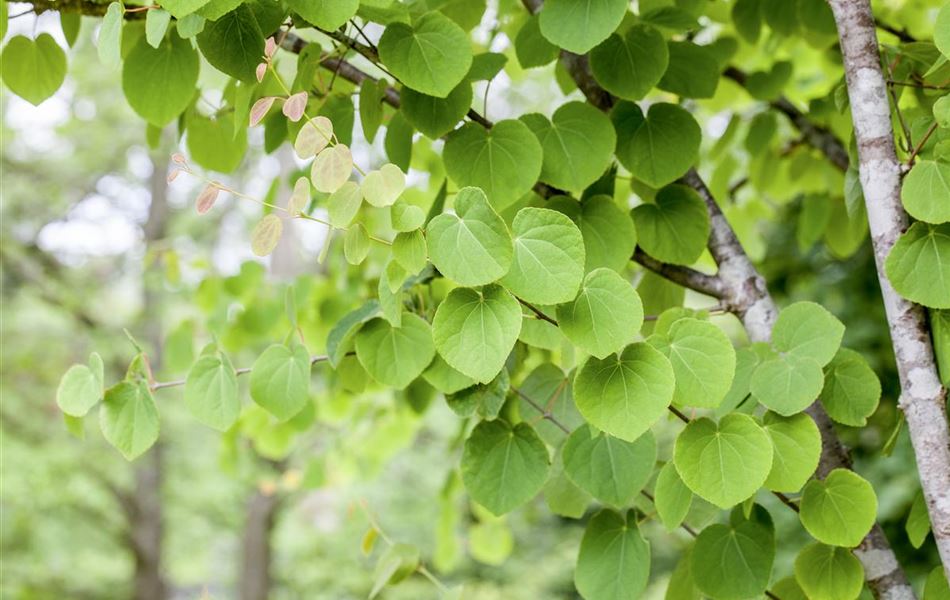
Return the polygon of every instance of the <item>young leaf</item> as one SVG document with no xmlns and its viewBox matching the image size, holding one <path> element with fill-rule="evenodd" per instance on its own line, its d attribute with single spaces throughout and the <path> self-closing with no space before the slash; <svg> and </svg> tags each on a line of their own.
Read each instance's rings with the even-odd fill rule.
<svg viewBox="0 0 950 600">
<path fill-rule="evenodd" d="M 430 258 L 437 269 L 445 276 L 462 285 L 475 286 L 493 282 L 507 273 L 511 265 L 513 253 L 511 237 L 503 220 L 490 206 L 484 193 L 478 188 L 467 187 L 460 189 L 455 199 L 455 214 L 442 214 L 431 220 L 427 227 L 427 239 Z"/>
<path fill-rule="evenodd" d="M 358 183 L 350 181 L 346 181 L 341 187 L 331 194 L 327 201 L 329 219 L 334 227 L 343 228 L 349 227 L 356 215 L 362 203 L 362 192 Z"/>
<path fill-rule="evenodd" d="M 299 177 L 295 182 L 292 194 L 288 202 L 287 209 L 292 215 L 296 215 L 305 212 L 311 200 L 311 188 L 309 179 L 305 177 Z"/>
<path fill-rule="evenodd" d="M 99 28 L 97 44 L 97 50 L 100 61 L 110 68 L 117 68 L 121 60 L 122 33 L 124 13 L 124 8 L 120 2 L 111 2 L 108 7 Z"/>
<path fill-rule="evenodd" d="M 273 344 L 264 351 L 253 364 L 250 376 L 250 394 L 254 402 L 282 421 L 286 421 L 300 412 L 308 402 L 310 383 L 310 358 L 305 347 L 296 343 L 289 347 L 279 344 Z"/>
<path fill-rule="evenodd" d="M 559 107 L 549 120 L 541 114 L 533 113 L 522 116 L 521 120 L 530 128 L 541 144 L 543 157 L 540 179 L 544 182 L 559 188 L 574 192 L 580 192 L 598 179 L 610 165 L 616 143 L 616 135 L 608 117 L 590 105 L 579 102 L 570 102 Z"/>
<path fill-rule="evenodd" d="M 257 224 L 252 232 L 251 239 L 252 251 L 258 256 L 264 257 L 270 254 L 276 247 L 280 240 L 283 230 L 283 222 L 277 215 L 272 213 L 267 215 Z"/>
<path fill-rule="evenodd" d="M 656 334 L 647 340 L 670 360 L 676 379 L 673 401 L 676 405 L 709 408 L 717 407 L 730 389 L 735 372 L 736 356 L 730 340 L 720 328 L 706 321 L 690 318 L 682 318 L 673 323 L 666 335 Z"/>
<path fill-rule="evenodd" d="M 21 35 L 14 36 L 7 43 L 0 56 L 0 73 L 4 82 L 12 92 L 36 106 L 54 94 L 61 86 L 65 79 L 67 64 L 66 54 L 49 34 L 43 33 L 33 40 Z"/>
<path fill-rule="evenodd" d="M 433 319 L 433 335 L 436 349 L 450 366 L 479 382 L 486 383 L 492 380 L 502 368 L 518 337 L 522 325 L 521 308 L 518 302 L 509 292 L 499 285 L 490 285 L 480 288 L 455 288 L 439 306 Z"/>
<path fill-rule="evenodd" d="M 395 77 L 414 90 L 428 95 L 444 98 L 463 80 L 472 63 L 472 51 L 468 37 L 464 31 L 451 20 L 439 12 L 434 11 L 425 14 L 411 25 L 399 22 L 388 24 L 378 44 L 380 59 Z"/>
<path fill-rule="evenodd" d="M 606 268 L 600 268 L 590 272 L 585 278 L 575 301 L 559 305 L 557 309 L 557 322 L 564 334 L 575 344 L 594 356 L 601 359 L 620 350 L 636 336 L 643 322 L 643 309 L 639 296 L 629 282 L 614 271 Z"/>
<path fill-rule="evenodd" d="M 321 115 L 307 121 L 300 129 L 295 139 L 294 148 L 298 157 L 302 159 L 308 159 L 323 151 L 333 138 L 333 123 L 326 117 Z M 273 103 L 273 98 L 267 108 Z M 252 116 L 252 125 L 255 122 Z M 254 114 L 253 108 L 250 113 Z"/>
<path fill-rule="evenodd" d="M 950 223 L 935 226 L 919 222 L 914 224 L 897 240 L 885 262 L 885 271 L 894 288 L 905 298 L 931 308 L 950 308 Z"/>
<path fill-rule="evenodd" d="M 764 485 L 770 490 L 782 492 L 798 492 L 815 472 L 821 455 L 821 435 L 815 423 L 810 416 L 800 413 L 787 418 L 768 411 L 763 418 L 763 427 L 771 439 L 773 450 L 773 464 Z"/>
<path fill-rule="evenodd" d="M 667 358 L 646 343 L 635 343 L 627 346 L 619 355 L 611 355 L 604 359 L 590 358 L 582 366 L 575 377 L 573 391 L 577 408 L 590 424 L 612 435 L 631 442 L 636 440 L 654 423 L 665 414 L 672 399 L 674 388 L 674 372 Z"/>
<path fill-rule="evenodd" d="M 337 144 L 324 149 L 316 156 L 311 168 L 311 180 L 315 189 L 321 192 L 332 194 L 341 188 L 348 180 L 353 169 L 353 162 L 351 152 L 345 144 Z"/>
<path fill-rule="evenodd" d="M 722 418 L 718 424 L 709 418 L 700 418 L 689 423 L 677 437 L 674 452 L 674 463 L 683 482 L 697 495 L 722 508 L 729 508 L 753 495 L 765 482 L 772 465 L 772 443 L 769 437 L 753 418 L 745 414 L 733 413 Z"/>
<path fill-rule="evenodd" d="M 393 204 L 390 210 L 390 219 L 393 229 L 400 232 L 409 232 L 419 229 L 425 222 L 425 212 L 419 207 L 413 204 L 406 202 L 398 202 Z"/>
<path fill-rule="evenodd" d="M 672 531 L 679 527 L 685 519 L 692 503 L 693 493 L 682 481 L 672 461 L 665 464 L 658 475 L 654 491 L 654 501 L 657 512 L 667 531 Z"/>
<path fill-rule="evenodd" d="M 589 522 L 582 539 L 574 575 L 575 586 L 585 600 L 622 600 L 639 597 L 646 587 L 650 571 L 650 545 L 642 536 L 638 528 L 635 513 L 630 511 L 624 516 L 614 511 L 605 509 L 597 513 Z"/>
<path fill-rule="evenodd" d="M 620 24 L 627 11 L 629 3 L 625 0 L 547 0 L 540 14 L 540 30 L 543 36 L 553 44 L 576 54 L 585 54 L 598 44 L 606 39 Z"/>
<path fill-rule="evenodd" d="M 707 527 L 699 534 L 691 555 L 691 572 L 697 588 L 710 597 L 723 600 L 737 600 L 760 596 L 768 586 L 775 553 L 775 543 L 773 531 L 761 522 L 745 520 L 735 524 L 714 524 Z"/>
<path fill-rule="evenodd" d="M 405 175 L 400 168 L 393 164 L 389 163 L 384 165 L 378 170 L 367 173 L 361 185 L 362 194 L 368 203 L 377 207 L 385 207 L 393 205 L 404 190 L 406 184 Z"/>
<path fill-rule="evenodd" d="M 405 270 L 407 274 L 415 274 L 422 270 L 427 264 L 427 253 L 425 239 L 421 230 L 417 229 L 409 232 L 400 232 L 394 239 L 392 247 L 392 254 L 395 261 Z"/>
<path fill-rule="evenodd" d="M 308 100 L 308 94 L 305 90 L 289 96 L 284 102 L 282 108 L 282 113 L 292 122 L 298 122 L 304 115 Z"/>
<path fill-rule="evenodd" d="M 523 422 L 512 427 L 504 421 L 482 421 L 473 431 L 465 443 L 461 464 L 462 480 L 472 499 L 496 515 L 502 515 L 533 498 L 540 490 L 547 479 L 550 466 L 548 451 L 531 426 Z"/>
<path fill-rule="evenodd" d="M 103 398 L 103 392 L 101 375 L 97 375 L 89 366 L 76 364 L 71 366 L 61 378 L 56 394 L 56 401 L 61 411 L 67 415 L 75 417 L 83 417 Z"/>
<path fill-rule="evenodd" d="M 356 335 L 355 340 L 356 353 L 360 363 L 373 378 L 380 383 L 398 389 L 403 389 L 424 371 L 435 355 L 431 328 L 427 322 L 415 314 L 406 313 L 401 316 L 401 327 L 393 327 L 386 319 L 375 318 L 364 325 Z"/>
<path fill-rule="evenodd" d="M 167 11 L 160 8 L 148 10 L 146 14 L 145 39 L 151 47 L 158 49 L 166 33 L 172 15 Z"/>
<path fill-rule="evenodd" d="M 873 489 L 869 483 L 854 472 L 844 469 L 835 469 L 823 480 L 813 480 L 806 485 L 803 492 L 800 507 L 800 519 L 806 530 L 818 541 L 834 546 L 856 547 L 875 524 L 877 509 L 877 500 Z"/>
<path fill-rule="evenodd" d="M 582 426 L 575 430 L 569 437 L 563 448 L 564 471 L 573 482 L 596 498 L 618 508 L 628 505 L 635 494 L 643 488 L 651 477 L 656 460 L 656 440 L 649 430 L 634 442 L 628 442 L 595 430 L 589 426 Z"/>
<path fill-rule="evenodd" d="M 391 546 L 381 555 L 374 571 L 374 582 L 369 595 L 370 600 L 374 598 L 388 585 L 394 585 L 408 578 L 418 567 L 420 559 L 419 550 L 413 546 L 403 543 L 398 543 Z"/>
<path fill-rule="evenodd" d="M 864 570 L 859 560 L 846 548 L 830 546 L 815 542 L 802 549 L 795 560 L 794 570 L 796 579 L 810 600 L 853 600 L 859 596 L 864 582 Z"/>
<path fill-rule="evenodd" d="M 523 122 L 516 120 L 502 120 L 487 130 L 479 124 L 468 123 L 450 134 L 446 141 L 443 153 L 446 173 L 459 187 L 472 186 L 483 189 L 495 210 L 501 210 L 516 201 L 531 189 L 541 174 L 542 162 L 542 148 L 537 138 Z"/>
<path fill-rule="evenodd" d="M 240 411 L 239 389 L 235 370 L 227 356 L 220 351 L 200 357 L 188 373 L 184 391 L 184 401 L 189 410 L 197 420 L 219 431 L 226 431 L 237 421 Z"/>
<path fill-rule="evenodd" d="M 212 209 L 220 192 L 220 188 L 213 184 L 208 184 L 199 194 L 195 202 L 197 214 L 201 215 L 207 213 Z"/>
<path fill-rule="evenodd" d="M 546 305 L 557 304 L 573 300 L 576 296 L 584 275 L 584 247 L 581 232 L 571 220 L 559 212 L 547 209 L 527 207 L 520 210 L 516 215 L 512 224 L 514 255 L 510 269 L 500 282 L 525 301 Z"/>
<path fill-rule="evenodd" d="M 710 229 L 710 220 L 704 202 L 695 191 L 688 187 L 676 184 L 663 187 L 656 195 L 654 203 L 645 203 L 636 207 L 632 213 L 638 235 L 638 243 L 649 255 L 659 260 L 675 264 L 688 265 L 696 262 L 705 248 Z"/>
<path fill-rule="evenodd" d="M 159 437 L 159 416 L 150 390 L 146 381 L 132 381 L 126 380 L 119 383 L 105 391 L 103 402 L 100 412 L 100 427 L 106 440 L 121 452 L 127 460 L 133 460 L 150 448 Z"/>
</svg>

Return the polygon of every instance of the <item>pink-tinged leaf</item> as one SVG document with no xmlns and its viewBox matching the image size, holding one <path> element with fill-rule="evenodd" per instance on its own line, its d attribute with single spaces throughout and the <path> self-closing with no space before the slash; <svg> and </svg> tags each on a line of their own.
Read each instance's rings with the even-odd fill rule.
<svg viewBox="0 0 950 600">
<path fill-rule="evenodd" d="M 250 126 L 254 126 L 260 123 L 269 111 L 277 97 L 269 96 L 267 97 L 263 97 L 256 101 L 250 110 L 249 117 Z"/>
<path fill-rule="evenodd" d="M 220 189 L 213 184 L 208 184 L 198 196 L 196 200 L 196 208 L 199 215 L 202 215 L 211 210 L 218 196 Z"/>
<path fill-rule="evenodd" d="M 266 62 L 261 62 L 256 68 L 256 78 L 258 82 L 262 82 L 266 74 L 267 68 L 268 66 Z"/>
<path fill-rule="evenodd" d="M 283 106 L 283 114 L 287 116 L 291 121 L 296 122 L 300 120 L 304 114 L 308 99 L 308 95 L 306 91 L 303 91 L 290 96 L 285 102 Z"/>
<path fill-rule="evenodd" d="M 186 164 L 186 159 L 184 155 L 180 153 L 174 153 L 171 157 L 172 161 L 178 164 Z"/>
<path fill-rule="evenodd" d="M 348 147 L 342 144 L 338 144 L 325 149 L 318 154 L 311 167 L 311 180 L 315 188 L 319 191 L 332 194 L 342 187 L 350 177 L 353 167 L 352 155 Z"/>
<path fill-rule="evenodd" d="M 256 225 L 252 233 L 251 241 L 252 251 L 258 256 L 266 256 L 273 252 L 281 237 L 283 228 L 283 222 L 276 214 L 268 214 Z"/>
<path fill-rule="evenodd" d="M 168 174 L 167 179 L 167 183 L 172 183 L 178 176 L 181 172 L 181 170 L 179 169 L 174 169 Z"/>
<path fill-rule="evenodd" d="M 299 177 L 295 183 L 292 195 L 288 204 L 288 209 L 291 214 L 295 215 L 303 212 L 307 207 L 310 202 L 311 196 L 311 185 L 309 179 L 305 177 Z"/>
<path fill-rule="evenodd" d="M 268 58 L 272 58 L 276 52 L 277 48 L 277 44 L 275 38 L 272 36 L 267 39 L 265 45 L 265 56 Z"/>
<path fill-rule="evenodd" d="M 325 116 L 317 116 L 303 125 L 298 133 L 294 143 L 294 148 L 298 156 L 302 159 L 307 159 L 314 156 L 325 148 L 331 142 L 333 135 L 333 126 L 331 121 Z"/>
</svg>

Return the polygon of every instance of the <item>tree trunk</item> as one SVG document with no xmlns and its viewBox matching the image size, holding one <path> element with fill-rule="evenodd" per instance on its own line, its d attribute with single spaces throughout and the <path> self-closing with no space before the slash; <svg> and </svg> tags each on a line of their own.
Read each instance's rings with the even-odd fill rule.
<svg viewBox="0 0 950 600">
<path fill-rule="evenodd" d="M 950 580 L 950 438 L 946 409 L 946 392 L 939 381 L 925 309 L 899 296 L 890 283 L 883 268 L 886 258 L 903 231 L 908 227 L 908 219 L 901 202 L 901 164 L 897 159 L 886 85 L 881 67 L 874 18 L 868 0 L 829 0 L 838 30 L 859 158 L 859 168 L 878 274 L 901 384 L 900 406 L 906 418 L 933 533 L 946 575 Z"/>
<path fill-rule="evenodd" d="M 276 492 L 268 494 L 255 490 L 248 500 L 242 547 L 242 560 L 239 583 L 239 600 L 268 600 L 271 584 L 271 536 L 280 502 Z"/>
</svg>

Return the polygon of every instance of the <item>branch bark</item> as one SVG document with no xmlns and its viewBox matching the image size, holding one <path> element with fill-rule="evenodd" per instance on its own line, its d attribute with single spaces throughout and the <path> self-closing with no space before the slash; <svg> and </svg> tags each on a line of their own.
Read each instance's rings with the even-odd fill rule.
<svg viewBox="0 0 950 600">
<path fill-rule="evenodd" d="M 884 262 L 891 249 L 908 225 L 908 218 L 901 204 L 901 165 L 897 158 L 885 79 L 881 66 L 873 14 L 868 0 L 829 0 L 837 25 L 858 149 L 860 178 L 864 194 L 876 263 L 902 389 L 899 405 L 905 414 L 935 540 L 946 575 L 950 579 L 950 438 L 946 410 L 946 390 L 941 386 L 934 358 L 931 338 L 924 309 L 900 296 L 891 285 L 884 270 Z"/>
</svg>

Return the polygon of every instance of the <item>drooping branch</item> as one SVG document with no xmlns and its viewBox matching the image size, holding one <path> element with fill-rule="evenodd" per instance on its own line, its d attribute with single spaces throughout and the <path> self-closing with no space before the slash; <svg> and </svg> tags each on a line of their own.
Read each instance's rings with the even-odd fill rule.
<svg viewBox="0 0 950 600">
<path fill-rule="evenodd" d="M 935 363 L 930 333 L 923 308 L 901 297 L 889 282 L 884 267 L 885 259 L 909 222 L 901 203 L 901 164 L 897 159 L 885 78 L 881 66 L 873 14 L 868 0 L 828 0 L 837 24 L 858 151 L 860 174 L 879 279 L 901 384 L 900 406 L 906 418 L 934 537 L 946 574 L 950 579 L 950 438 L 946 410 L 946 391 L 941 385 Z"/>
</svg>

